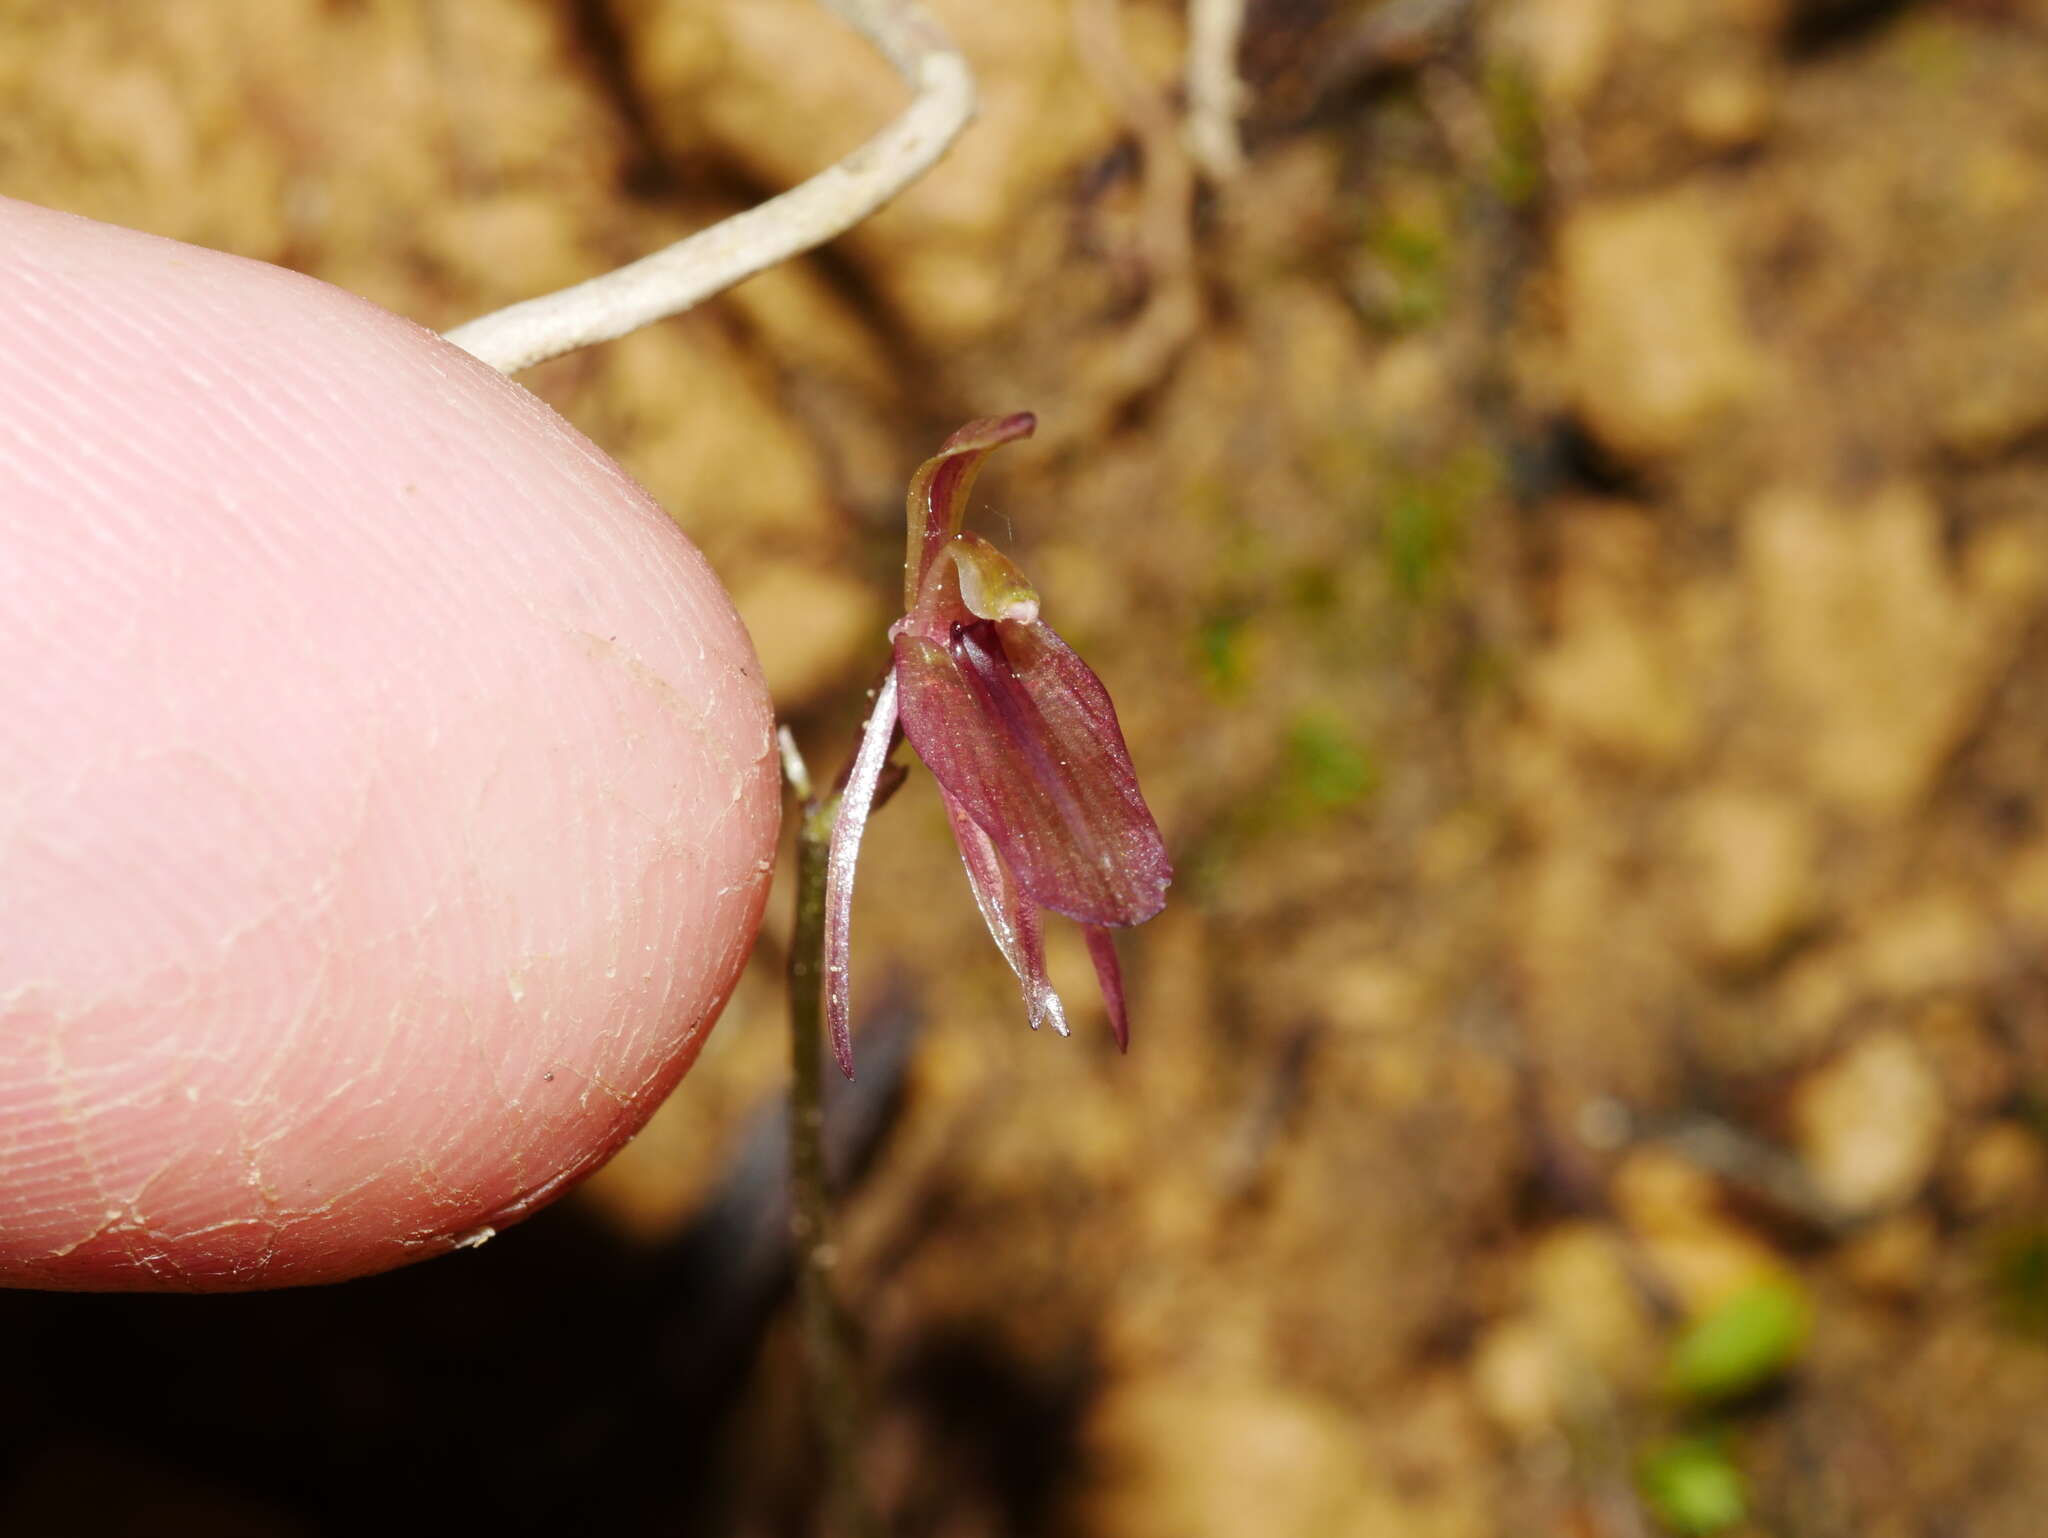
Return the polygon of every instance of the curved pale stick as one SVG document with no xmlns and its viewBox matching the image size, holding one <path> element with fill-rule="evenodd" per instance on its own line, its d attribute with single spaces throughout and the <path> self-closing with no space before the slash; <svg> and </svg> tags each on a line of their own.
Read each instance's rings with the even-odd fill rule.
<svg viewBox="0 0 2048 1538">
<path fill-rule="evenodd" d="M 1243 169 L 1244 155 L 1237 124 L 1246 94 L 1237 68 L 1245 17 L 1245 0 L 1190 0 L 1185 81 L 1187 112 L 1183 131 L 1189 152 L 1213 183 L 1227 182 Z"/>
<path fill-rule="evenodd" d="M 844 1077 L 853 1078 L 850 1033 L 850 924 L 854 876 L 860 844 L 892 742 L 898 714 L 898 686 L 893 669 L 883 681 L 840 798 L 829 846 L 825 895 L 824 978 L 827 1020 L 834 1057 Z"/>
<path fill-rule="evenodd" d="M 584 346 L 611 340 L 692 307 L 749 276 L 823 243 L 867 218 L 926 172 L 943 154 L 976 113 L 975 87 L 967 63 L 940 27 L 911 0 L 821 0 L 882 52 L 918 93 L 909 108 L 881 133 L 841 161 L 788 192 L 603 276 L 484 315 L 444 333 L 446 339 L 502 372 L 512 373 Z"/>
</svg>

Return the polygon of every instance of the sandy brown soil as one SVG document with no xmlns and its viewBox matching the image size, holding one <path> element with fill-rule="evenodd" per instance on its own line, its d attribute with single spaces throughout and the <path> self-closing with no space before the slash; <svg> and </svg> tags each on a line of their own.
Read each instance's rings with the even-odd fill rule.
<svg viewBox="0 0 2048 1538">
<path fill-rule="evenodd" d="M 939 1 L 985 82 L 985 116 L 945 167 L 867 227 L 674 323 L 538 370 L 530 382 L 645 481 L 712 558 L 748 618 L 783 710 L 816 760 L 843 755 L 882 650 L 904 478 L 959 420 L 1029 407 L 1045 426 L 982 481 L 983 516 L 1111 687 L 1181 874 L 1167 914 L 1128 940 L 1137 1025 L 1127 1060 L 1108 1045 L 1077 936 L 1054 936 L 1077 1039 L 1033 1038 L 968 900 L 935 798 L 920 777 L 874 825 L 858 920 L 863 985 L 904 977 L 926 1023 L 895 1130 L 849 1210 L 843 1273 L 873 1387 L 871 1485 L 903 1534 L 1638 1535 L 1705 1520 L 1661 1481 L 1688 1456 L 1742 1493 L 1715 1529 L 1810 1538 L 2039 1534 L 2048 1478 L 2048 9 L 2035 0 L 1899 5 L 1791 0 L 1529 0 L 1486 7 L 1267 0 L 1252 6 L 1250 168 L 1226 187 L 1200 183 L 1171 132 L 1183 30 L 1176 5 L 1083 0 L 1082 46 L 1065 0 Z M 591 274 L 797 180 L 873 131 L 900 99 L 891 75 L 797 0 L 277 0 L 120 7 L 40 0 L 0 19 L 0 192 L 296 266 L 437 326 Z M 81 1371 L 186 1372 L 214 1451 L 73 1405 L 51 1420 L 44 1358 L 8 1404 L 10 1532 L 322 1532 L 391 1466 L 446 1466 L 506 1531 L 563 1506 L 545 1487 L 625 1416 L 479 1450 L 422 1410 L 467 1375 L 499 1401 L 558 1390 L 507 1365 L 532 1332 L 576 1336 L 579 1255 L 657 1246 L 690 1217 L 780 1062 L 781 898 L 753 972 L 694 1074 L 644 1138 L 558 1217 L 469 1258 L 309 1304 L 205 1304 L 207 1350 L 257 1357 L 317 1326 L 351 1342 L 356 1378 L 316 1349 L 301 1371 L 185 1361 L 163 1308 L 14 1304 L 16 1329 L 115 1340 Z M 643 1410 L 650 1462 L 606 1473 L 628 1529 L 793 1532 L 807 1501 L 790 1340 L 774 1326 L 697 1487 L 675 1490 Z M 1809 1321 L 1732 1400 L 1671 1387 L 1678 1342 L 1761 1287 Z M 76 1489 L 114 1478 L 143 1491 L 143 1514 L 80 1517 Z M 444 1362 L 383 1310 L 467 1315 Z M 278 1416 L 322 1447 L 279 1474 Z"/>
</svg>

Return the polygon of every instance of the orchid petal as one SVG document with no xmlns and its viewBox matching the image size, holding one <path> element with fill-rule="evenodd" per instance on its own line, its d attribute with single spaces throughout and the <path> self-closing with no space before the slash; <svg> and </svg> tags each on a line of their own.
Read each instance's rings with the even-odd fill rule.
<svg viewBox="0 0 2048 1538">
<path fill-rule="evenodd" d="M 914 631 L 898 632 L 894 675 L 901 686 L 900 710 L 906 735 L 947 796 L 985 832 L 1023 895 L 1033 903 L 1089 924 L 1133 925 L 1160 912 L 1172 871 L 1155 823 L 1143 801 L 1110 698 L 1093 671 L 1043 622 L 976 621 L 951 627 L 951 646 L 942 646 Z"/>
<path fill-rule="evenodd" d="M 1031 1028 L 1035 1030 L 1048 1019 L 1061 1037 L 1070 1034 L 1064 1007 L 1047 974 L 1038 911 L 1028 900 L 1020 900 L 990 839 L 967 814 L 942 795 L 975 899 L 993 939 L 1020 983 Z"/>
<path fill-rule="evenodd" d="M 1083 925 L 1082 929 L 1097 975 L 1107 1010 L 1112 1031 L 1120 1052 L 1128 1052 L 1129 1030 L 1124 988 L 1113 936 L 1107 929 L 1096 925 Z"/>
<path fill-rule="evenodd" d="M 875 802 L 898 716 L 898 686 L 893 672 L 882 682 L 841 795 L 828 849 L 825 898 L 824 978 L 827 1018 L 835 1060 L 846 1079 L 853 1078 L 850 1032 L 850 923 L 855 865 L 868 816 Z"/>
<path fill-rule="evenodd" d="M 1037 419 L 1029 412 L 1004 417 L 981 419 L 968 423 L 947 439 L 937 454 L 923 463 L 912 477 L 907 500 L 908 543 L 906 552 L 904 602 L 906 611 L 914 606 L 926 572 L 946 541 L 961 528 L 973 482 L 989 453 L 1003 445 L 1032 435 Z"/>
</svg>

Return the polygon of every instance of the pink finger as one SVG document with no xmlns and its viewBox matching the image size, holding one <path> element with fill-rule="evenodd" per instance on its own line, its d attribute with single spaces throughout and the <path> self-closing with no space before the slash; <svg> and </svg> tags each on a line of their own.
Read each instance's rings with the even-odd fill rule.
<svg viewBox="0 0 2048 1538">
<path fill-rule="evenodd" d="M 750 645 L 716 579 L 670 521 L 613 463 L 531 395 L 413 325 L 333 288 L 287 272 L 0 199 L 0 1284 L 68 1288 L 229 1289 L 336 1280 L 435 1254 L 518 1220 L 616 1150 L 684 1073 L 737 977 L 760 915 L 778 816 L 769 709 Z"/>
</svg>

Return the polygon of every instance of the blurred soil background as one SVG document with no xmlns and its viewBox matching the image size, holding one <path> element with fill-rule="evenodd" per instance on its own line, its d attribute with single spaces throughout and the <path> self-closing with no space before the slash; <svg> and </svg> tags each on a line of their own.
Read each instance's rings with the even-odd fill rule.
<svg viewBox="0 0 2048 1538">
<path fill-rule="evenodd" d="M 1127 939 L 1136 1039 L 1115 1056 L 1075 932 L 1053 926 L 1076 1039 L 1031 1036 L 921 773 L 871 829 L 856 926 L 861 996 L 922 1022 L 894 1111 L 847 1213 L 840 1275 L 868 1367 L 869 1483 L 893 1533 L 927 1535 L 1481 1535 L 2039 1538 L 2048 1494 L 2048 3 L 1818 0 L 1252 0 L 1246 37 L 1248 166 L 1221 186 L 1194 170 L 1178 138 L 1185 16 L 1167 0 L 934 0 L 983 81 L 983 117 L 938 171 L 867 226 L 672 323 L 536 370 L 527 381 L 650 486 L 724 576 L 814 766 L 843 758 L 884 653 L 908 472 L 967 417 L 1029 407 L 1042 433 L 991 463 L 976 511 L 1111 687 L 1180 873 L 1167 914 Z M 326 1292 L 234 1300 L 0 1298 L 0 1529 L 25 1535 L 410 1531 L 806 1532 L 815 1491 L 788 1322 L 717 1323 L 734 1244 L 700 1244 L 707 1202 L 765 1210 L 735 1151 L 782 1081 L 785 895 L 704 1058 L 643 1138 L 570 1202 L 475 1254 Z M 439 328 L 640 255 L 803 178 L 880 128 L 904 98 L 891 73 L 806 0 L 15 0 L 0 12 L 0 192 L 303 269 Z"/>
</svg>

